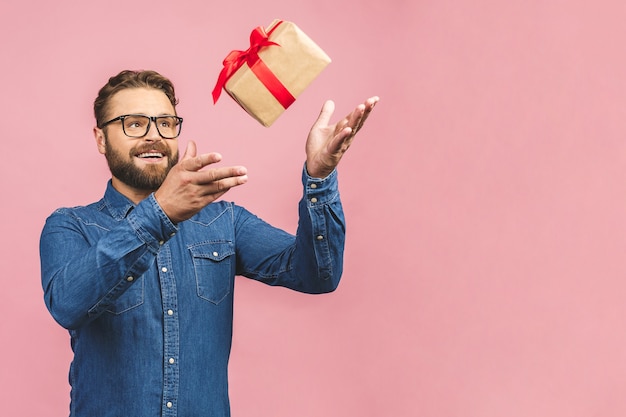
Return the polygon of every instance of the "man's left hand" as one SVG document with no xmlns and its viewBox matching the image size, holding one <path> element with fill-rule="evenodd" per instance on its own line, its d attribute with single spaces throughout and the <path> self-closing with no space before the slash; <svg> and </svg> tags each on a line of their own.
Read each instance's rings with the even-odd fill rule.
<svg viewBox="0 0 626 417">
<path fill-rule="evenodd" d="M 318 118 L 312 127 L 308 136 L 306 145 L 307 163 L 306 161 L 307 171 L 310 176 L 316 178 L 325 178 L 334 170 L 351 144 L 356 134 L 361 128 L 375 105 L 380 100 L 376 95 L 368 99 L 363 103 L 359 105 L 347 116 L 335 124 L 328 124 L 335 108 L 334 102 L 329 100 L 324 103 Z"/>
</svg>

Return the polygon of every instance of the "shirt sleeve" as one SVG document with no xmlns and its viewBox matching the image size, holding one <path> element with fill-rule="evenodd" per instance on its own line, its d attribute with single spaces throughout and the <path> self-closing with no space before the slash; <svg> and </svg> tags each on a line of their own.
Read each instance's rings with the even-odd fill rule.
<svg viewBox="0 0 626 417">
<path fill-rule="evenodd" d="M 345 242 L 345 219 L 338 189 L 337 171 L 333 171 L 328 177 L 321 179 L 310 177 L 303 168 L 302 181 L 304 192 L 298 206 L 299 213 L 298 228 L 295 236 L 273 227 L 257 217 L 242 209 L 236 220 L 236 238 L 238 274 L 243 275 L 273 285 L 282 286 L 302 292 L 314 294 L 334 291 L 338 286 L 343 270 L 343 257 Z"/>
<path fill-rule="evenodd" d="M 73 209 L 59 209 L 47 219 L 40 240 L 40 255 L 44 298 L 48 309 L 57 322 L 67 329 L 73 329 L 98 316 L 134 283 L 152 264 L 161 245 L 176 233 L 177 227 L 171 223 L 152 195 L 133 208 L 128 215 L 109 230 L 103 230 L 102 226 L 86 220 Z"/>
</svg>

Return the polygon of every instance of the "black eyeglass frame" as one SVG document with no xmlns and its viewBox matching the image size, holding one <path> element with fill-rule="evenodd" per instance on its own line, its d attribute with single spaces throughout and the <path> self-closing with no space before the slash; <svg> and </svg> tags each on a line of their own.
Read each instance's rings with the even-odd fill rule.
<svg viewBox="0 0 626 417">
<path fill-rule="evenodd" d="M 175 139 L 181 134 L 183 118 L 178 116 L 172 115 L 153 116 L 149 116 L 144 114 L 127 114 L 125 115 L 121 115 L 101 124 L 98 128 L 102 129 L 112 123 L 117 121 L 121 121 L 123 133 L 128 137 L 133 138 L 141 138 L 147 135 L 150 129 L 151 123 L 155 124 L 157 131 L 161 138 L 166 139 Z M 127 117 L 131 117 L 134 116 L 140 116 L 148 118 L 149 120 L 146 131 L 143 135 L 139 136 L 132 136 L 126 133 L 124 123 L 124 119 Z M 171 137 L 167 137 L 162 134 L 157 123 L 157 119 L 165 117 L 171 117 L 175 118 L 179 127 L 176 136 Z"/>
</svg>

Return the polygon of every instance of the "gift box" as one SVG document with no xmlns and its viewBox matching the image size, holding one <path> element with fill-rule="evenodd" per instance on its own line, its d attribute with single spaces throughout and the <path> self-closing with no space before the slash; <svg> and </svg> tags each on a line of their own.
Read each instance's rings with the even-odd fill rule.
<svg viewBox="0 0 626 417">
<path fill-rule="evenodd" d="M 245 51 L 233 50 L 223 61 L 223 67 L 213 92 L 213 99 L 215 104 L 223 88 L 243 109 L 267 128 L 281 115 L 324 69 L 332 61 L 324 51 L 292 22 L 276 20 L 265 29 L 257 26 L 250 35 L 250 48 Z"/>
</svg>

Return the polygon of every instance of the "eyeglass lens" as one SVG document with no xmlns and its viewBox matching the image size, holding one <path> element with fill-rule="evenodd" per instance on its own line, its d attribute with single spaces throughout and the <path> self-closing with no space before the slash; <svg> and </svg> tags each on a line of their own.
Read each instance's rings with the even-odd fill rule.
<svg viewBox="0 0 626 417">
<path fill-rule="evenodd" d="M 149 117 L 140 115 L 132 115 L 130 116 L 126 116 L 123 121 L 123 127 L 126 135 L 132 137 L 143 137 L 148 133 L 151 119 Z M 170 116 L 156 117 L 156 126 L 160 134 L 165 138 L 176 138 L 179 134 L 181 125 L 176 117 Z"/>
</svg>

